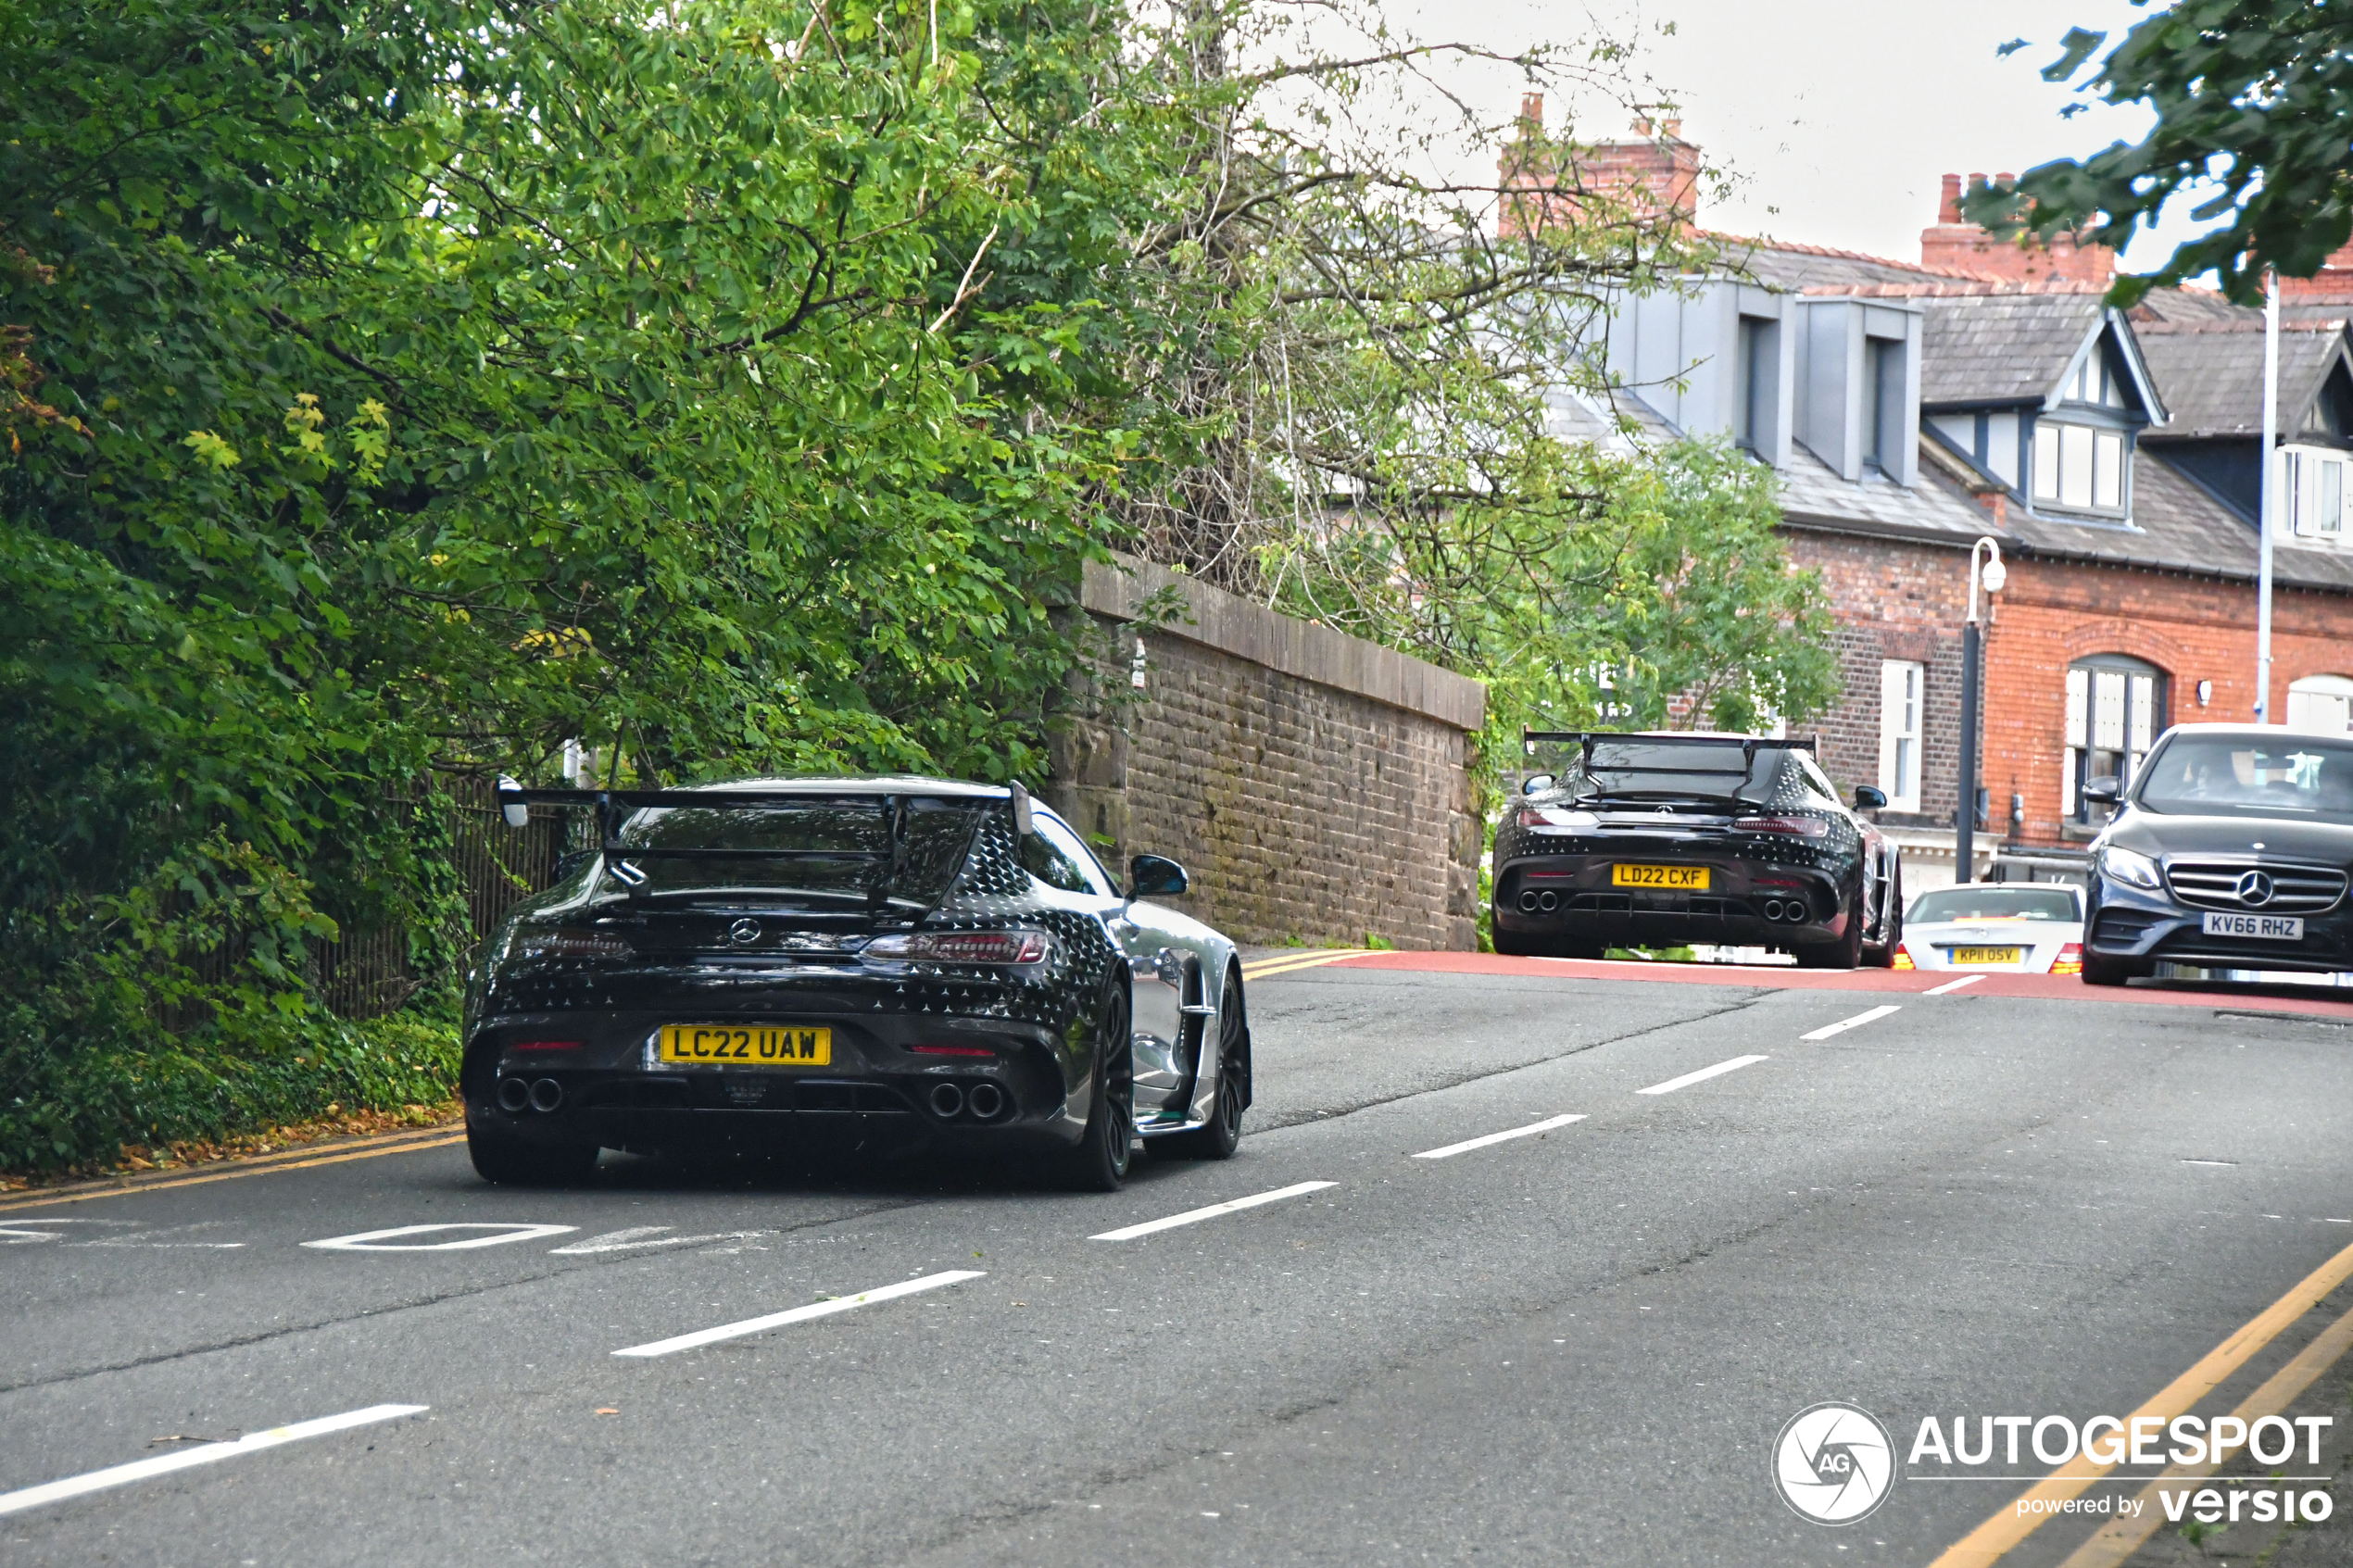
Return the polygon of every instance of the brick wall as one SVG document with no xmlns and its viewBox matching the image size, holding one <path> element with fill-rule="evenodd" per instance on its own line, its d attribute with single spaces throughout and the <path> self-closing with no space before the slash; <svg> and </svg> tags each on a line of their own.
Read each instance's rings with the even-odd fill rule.
<svg viewBox="0 0 2353 1568">
<path fill-rule="evenodd" d="M 1987 634 L 1983 782 L 1995 799 L 1997 823 L 2013 792 L 2025 796 L 2025 843 L 2060 843 L 2066 666 L 2074 659 L 2099 653 L 2127 654 L 2156 665 L 2169 675 L 2166 722 L 2252 721 L 2254 716 L 2256 596 L 2253 587 L 2153 571 L 2029 559 L 2015 562 Z M 2284 716 L 2288 684 L 2305 675 L 2353 672 L 2353 608 L 2343 596 L 2274 588 L 2271 696 L 2274 721 Z M 2199 708 L 2195 690 L 2199 681 L 2212 681 L 2210 703 Z"/>
<path fill-rule="evenodd" d="M 1120 864 L 1134 852 L 1164 853 L 1189 867 L 1193 891 L 1172 903 L 1242 941 L 1363 942 L 1369 933 L 1406 948 L 1470 950 L 1476 947 L 1477 871 L 1482 840 L 1468 771 L 1470 735 L 1483 719 L 1484 690 L 1476 683 L 1323 627 L 1307 626 L 1180 576 L 1131 563 L 1125 572 L 1089 568 L 1085 607 L 1108 635 L 1099 676 L 1075 692 L 1055 751 L 1050 801 Z M 1132 617 L 1147 595 L 1171 585 L 1186 596 L 1193 621 L 1142 630 Z M 1142 689 L 1130 684 L 1139 636 L 1145 646 Z"/>
<path fill-rule="evenodd" d="M 1961 650 L 1959 631 L 1966 610 L 1967 553 L 1954 548 L 1794 529 L 1783 533 L 1794 564 L 1820 571 L 1833 610 L 1843 695 L 1818 724 L 1820 760 L 1826 771 L 1850 798 L 1854 785 L 1880 783 L 1881 662 L 1889 659 L 1917 660 L 1925 666 L 1922 721 L 1921 809 L 1916 816 L 1888 812 L 1880 820 L 1891 825 L 1950 825 L 1957 792 Z"/>
</svg>

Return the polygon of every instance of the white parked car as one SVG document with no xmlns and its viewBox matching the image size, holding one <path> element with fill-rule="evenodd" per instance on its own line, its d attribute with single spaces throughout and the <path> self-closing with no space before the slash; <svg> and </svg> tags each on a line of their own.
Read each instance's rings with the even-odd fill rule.
<svg viewBox="0 0 2353 1568">
<path fill-rule="evenodd" d="M 2078 974 L 2082 971 L 2083 893 L 2070 884 L 2045 883 L 1964 884 L 1923 893 L 1906 911 L 1902 941 L 1893 966 L 1897 969 L 1980 971 Z"/>
</svg>

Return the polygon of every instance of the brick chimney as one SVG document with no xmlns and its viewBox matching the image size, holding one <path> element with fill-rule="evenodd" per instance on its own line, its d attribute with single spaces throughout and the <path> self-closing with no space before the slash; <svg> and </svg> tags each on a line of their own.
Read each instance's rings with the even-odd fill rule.
<svg viewBox="0 0 2353 1568">
<path fill-rule="evenodd" d="M 2080 245 L 2073 235 L 2057 235 L 2047 242 L 1995 238 L 1981 227 L 1963 219 L 1960 205 L 1964 192 L 1986 182 L 1983 173 L 1960 174 L 1944 174 L 1936 223 L 1921 232 L 1921 265 L 1926 268 L 2023 282 L 2058 280 L 2107 286 L 2115 274 L 2115 255 L 2109 248 L 2086 243 Z M 1993 182 L 1996 186 L 2013 183 L 2014 173 L 1994 174 Z"/>
<path fill-rule="evenodd" d="M 2284 302 L 2322 303 L 2353 302 L 2353 243 L 2330 255 L 2320 272 L 2309 280 L 2280 276 L 2280 296 Z"/>
<path fill-rule="evenodd" d="M 1533 154 L 1531 131 L 1541 132 L 1541 96 L 1529 94 L 1522 100 L 1520 143 L 1504 153 L 1498 167 L 1505 188 L 1547 193 L 1536 200 L 1507 205 L 1499 220 L 1499 232 L 1507 237 L 1552 216 L 1574 212 L 1583 200 L 1602 195 L 1625 203 L 1638 220 L 1667 220 L 1689 231 L 1695 226 L 1700 149 L 1680 138 L 1680 119 L 1637 116 L 1632 124 L 1637 140 L 1596 144 L 1577 153 L 1573 167 L 1564 174 Z"/>
</svg>

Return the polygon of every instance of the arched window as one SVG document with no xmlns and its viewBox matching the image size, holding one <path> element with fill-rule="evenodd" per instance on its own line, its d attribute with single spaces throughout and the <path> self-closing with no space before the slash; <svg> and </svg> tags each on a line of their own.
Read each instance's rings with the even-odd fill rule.
<svg viewBox="0 0 2353 1568">
<path fill-rule="evenodd" d="M 2062 776 L 2062 812 L 2073 822 L 2089 824 L 2093 809 L 2082 797 L 2082 785 L 2089 780 L 2111 776 L 2129 784 L 2158 734 L 2166 726 L 2167 679 L 2155 665 L 2129 656 L 2103 654 L 2075 660 L 2066 673 L 2065 760 Z"/>
<path fill-rule="evenodd" d="M 2336 736 L 2353 735 L 2353 679 L 2340 675 L 2326 674 L 2305 677 L 2289 684 L 2285 714 L 2286 728 L 2302 734 Z"/>
</svg>

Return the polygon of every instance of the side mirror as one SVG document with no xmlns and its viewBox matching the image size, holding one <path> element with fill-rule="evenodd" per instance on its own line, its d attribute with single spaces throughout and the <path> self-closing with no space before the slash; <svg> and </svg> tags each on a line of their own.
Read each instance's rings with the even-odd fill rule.
<svg viewBox="0 0 2353 1568">
<path fill-rule="evenodd" d="M 2117 776 L 2104 776 L 2085 781 L 2081 792 L 2085 802 L 2113 806 L 2120 797 L 2122 784 Z"/>
<path fill-rule="evenodd" d="M 496 791 L 506 824 L 511 828 L 520 829 L 528 825 L 529 816 L 528 805 L 522 797 L 522 785 L 510 776 L 502 774 L 497 781 Z"/>
<path fill-rule="evenodd" d="M 1530 776 L 1521 786 L 1521 792 L 1527 796 L 1532 796 L 1552 789 L 1556 782 L 1555 776 L 1549 773 L 1539 773 Z"/>
<path fill-rule="evenodd" d="M 1859 810 L 1877 810 L 1884 809 L 1889 801 L 1885 792 L 1876 786 L 1857 785 L 1854 793 L 1854 807 Z"/>
<path fill-rule="evenodd" d="M 1136 897 L 1170 897 L 1185 894 L 1189 886 L 1189 876 L 1184 867 L 1175 860 L 1144 853 L 1131 858 L 1129 884 L 1131 896 Z"/>
</svg>

